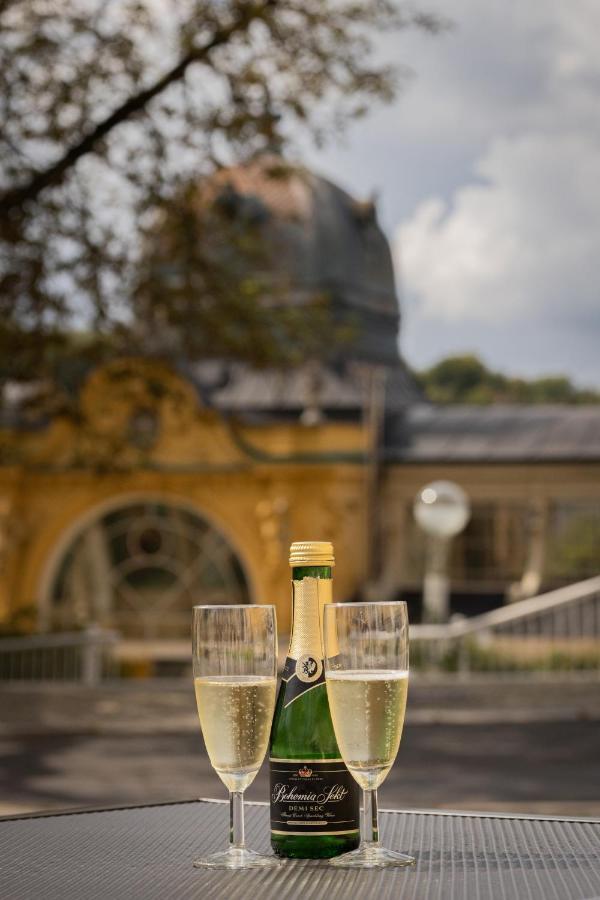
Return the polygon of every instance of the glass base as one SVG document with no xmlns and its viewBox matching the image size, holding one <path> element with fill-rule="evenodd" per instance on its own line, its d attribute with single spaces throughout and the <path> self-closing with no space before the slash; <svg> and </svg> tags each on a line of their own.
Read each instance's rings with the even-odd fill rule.
<svg viewBox="0 0 600 900">
<path fill-rule="evenodd" d="M 411 856 L 386 849 L 378 844 L 362 844 L 358 849 L 338 856 L 329 861 L 329 865 L 345 868 L 375 868 L 392 866 L 403 867 L 415 864 L 416 860 Z"/>
<path fill-rule="evenodd" d="M 274 856 L 260 854 L 246 848 L 230 848 L 227 850 L 213 853 L 203 858 L 198 859 L 193 862 L 193 866 L 199 868 L 215 868 L 230 869 L 253 868 L 274 866 L 278 866 L 282 864 L 281 860 Z"/>
</svg>

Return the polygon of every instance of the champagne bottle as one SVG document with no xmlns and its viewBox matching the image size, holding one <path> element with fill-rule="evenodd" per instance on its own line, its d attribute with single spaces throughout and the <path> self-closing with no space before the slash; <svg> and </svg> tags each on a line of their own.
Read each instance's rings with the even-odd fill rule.
<svg viewBox="0 0 600 900">
<path fill-rule="evenodd" d="M 293 618 L 289 649 L 284 668 L 273 721 L 270 741 L 271 843 L 277 856 L 301 858 L 328 858 L 356 848 L 359 842 L 359 789 L 342 760 L 335 736 L 328 703 L 323 664 L 323 607 L 332 597 L 333 546 L 328 542 L 298 542 L 291 545 Z"/>
</svg>

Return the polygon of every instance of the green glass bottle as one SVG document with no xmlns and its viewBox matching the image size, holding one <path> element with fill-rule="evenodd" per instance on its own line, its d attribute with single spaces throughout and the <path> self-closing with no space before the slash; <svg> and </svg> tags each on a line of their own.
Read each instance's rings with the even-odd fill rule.
<svg viewBox="0 0 600 900">
<path fill-rule="evenodd" d="M 359 789 L 343 762 L 335 737 L 328 703 L 323 666 L 323 606 L 332 599 L 333 546 L 328 542 L 298 542 L 291 545 L 293 618 L 290 644 L 277 700 L 270 740 L 271 844 L 277 856 L 299 858 L 329 858 L 356 848 L 359 843 Z"/>
</svg>

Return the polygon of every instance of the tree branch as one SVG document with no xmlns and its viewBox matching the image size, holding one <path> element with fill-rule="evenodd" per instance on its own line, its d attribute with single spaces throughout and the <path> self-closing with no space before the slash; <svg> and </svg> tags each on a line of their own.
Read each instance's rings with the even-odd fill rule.
<svg viewBox="0 0 600 900">
<path fill-rule="evenodd" d="M 242 3 L 239 14 L 229 26 L 215 31 L 210 39 L 202 46 L 193 50 L 185 56 L 169 71 L 148 88 L 129 98 L 76 144 L 67 150 L 61 158 L 46 169 L 33 175 L 27 183 L 19 187 L 10 189 L 0 196 L 0 217 L 5 217 L 13 211 L 29 201 L 34 200 L 46 188 L 60 183 L 68 171 L 83 156 L 93 151 L 99 142 L 117 126 L 144 109 L 151 100 L 160 94 L 170 85 L 180 80 L 191 64 L 206 60 L 214 49 L 225 44 L 237 33 L 247 30 L 252 21 L 261 18 L 268 9 L 275 6 L 279 0 L 264 0 L 258 3 Z"/>
</svg>

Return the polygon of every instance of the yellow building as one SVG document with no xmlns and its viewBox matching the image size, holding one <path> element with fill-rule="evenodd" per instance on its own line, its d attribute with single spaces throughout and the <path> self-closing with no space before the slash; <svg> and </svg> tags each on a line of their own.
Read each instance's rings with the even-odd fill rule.
<svg viewBox="0 0 600 900">
<path fill-rule="evenodd" d="M 241 215 L 260 209 L 260 226 L 286 247 L 285 264 L 294 277 L 293 303 L 314 289 L 326 292 L 336 318 L 358 324 L 356 340 L 320 365 L 311 363 L 287 373 L 254 371 L 241 364 L 210 361 L 187 367 L 131 357 L 88 372 L 79 389 L 79 416 L 26 424 L 15 401 L 1 432 L 0 502 L 0 616 L 5 623 L 28 619 L 31 629 L 68 629 L 92 622 L 116 629 L 129 639 L 171 639 L 188 635 L 191 605 L 206 602 L 274 602 L 281 632 L 290 624 L 288 549 L 291 540 L 332 540 L 336 550 L 335 595 L 339 599 L 368 596 L 417 598 L 422 574 L 422 541 L 413 524 L 411 506 L 417 490 L 432 479 L 448 478 L 461 484 L 473 502 L 473 517 L 465 533 L 455 543 L 452 559 L 454 607 L 467 612 L 597 572 L 600 541 L 600 407 L 434 408 L 421 401 L 397 352 L 399 316 L 388 245 L 377 224 L 372 205 L 357 202 L 335 186 L 299 168 L 274 181 L 264 159 L 221 174 L 216 184 Z"/>
</svg>

